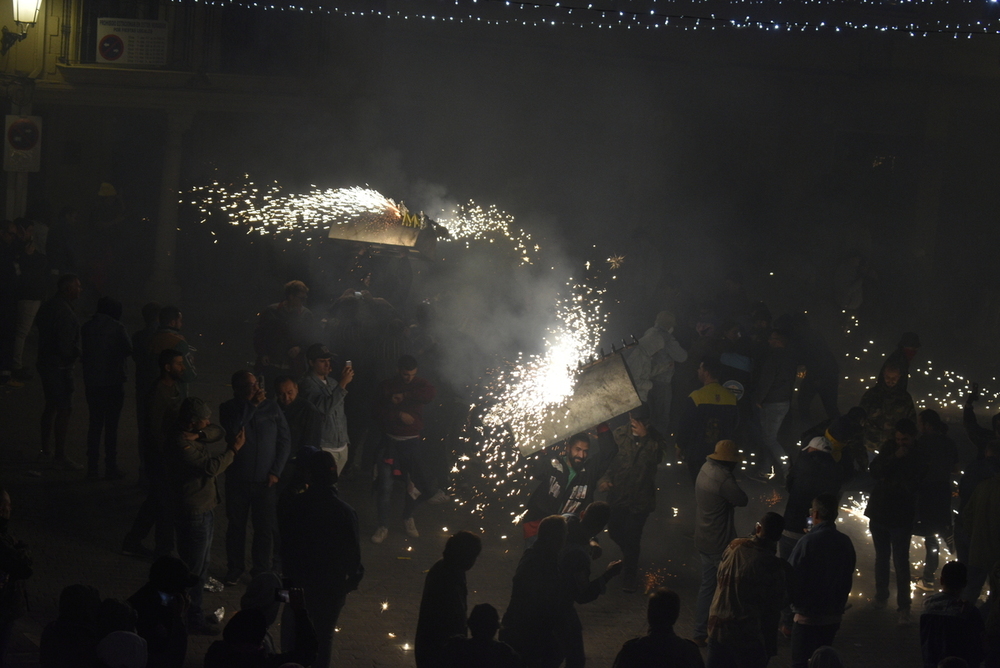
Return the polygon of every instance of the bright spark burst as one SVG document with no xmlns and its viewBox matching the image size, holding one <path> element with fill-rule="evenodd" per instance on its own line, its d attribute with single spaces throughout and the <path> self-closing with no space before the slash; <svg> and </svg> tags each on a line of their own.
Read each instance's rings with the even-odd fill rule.
<svg viewBox="0 0 1000 668">
<path fill-rule="evenodd" d="M 212 215 L 222 213 L 230 224 L 248 228 L 248 232 L 256 232 L 261 235 L 304 234 L 312 236 L 319 232 L 323 238 L 332 226 L 350 224 L 362 229 L 380 229 L 399 224 L 402 215 L 400 206 L 371 188 L 356 187 L 336 189 L 321 189 L 315 186 L 304 194 L 285 193 L 277 182 L 264 186 L 259 186 L 245 176 L 245 182 L 222 183 L 216 180 L 207 186 L 195 186 L 186 194 L 193 198 L 188 203 L 196 207 L 205 223 Z"/>
<path fill-rule="evenodd" d="M 612 255 L 606 260 L 612 270 L 616 270 L 620 268 L 624 264 L 625 256 L 623 255 Z"/>
<path fill-rule="evenodd" d="M 467 204 L 457 206 L 436 222 L 448 231 L 454 239 L 465 241 L 467 248 L 472 240 L 493 242 L 496 238 L 504 238 L 511 242 L 519 258 L 521 264 L 532 264 L 531 252 L 537 252 L 541 249 L 537 244 L 533 244 L 530 234 L 523 230 L 514 228 L 514 217 L 492 205 L 484 209 L 470 200 Z"/>
</svg>

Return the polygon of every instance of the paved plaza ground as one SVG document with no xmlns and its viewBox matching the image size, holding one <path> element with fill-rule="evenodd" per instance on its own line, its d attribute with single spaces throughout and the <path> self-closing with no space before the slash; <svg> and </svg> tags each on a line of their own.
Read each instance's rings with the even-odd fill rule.
<svg viewBox="0 0 1000 668">
<path fill-rule="evenodd" d="M 119 554 L 118 549 L 145 492 L 138 486 L 134 410 L 127 401 L 120 437 L 123 468 L 131 473 L 124 481 L 87 481 L 82 474 L 47 470 L 34 477 L 31 464 L 38 447 L 37 423 L 42 404 L 41 389 L 36 380 L 23 389 L 0 388 L 0 480 L 8 486 L 15 506 L 11 529 L 34 550 L 35 574 L 29 585 L 31 613 L 19 623 L 11 657 L 15 666 L 36 665 L 38 641 L 44 624 L 55 618 L 60 589 L 75 582 L 97 586 L 104 597 L 128 597 L 144 583 L 149 564 Z M 416 516 L 420 539 L 409 539 L 397 524 L 381 546 L 367 540 L 376 526 L 370 482 L 357 475 L 341 482 L 342 497 L 358 509 L 362 528 L 362 551 L 367 573 L 358 591 L 350 595 L 341 618 L 335 657 L 336 666 L 413 666 L 412 644 L 424 574 L 440 555 L 447 536 L 459 528 L 481 532 L 485 548 L 475 568 L 468 575 L 470 606 L 487 601 L 503 612 L 509 597 L 511 579 L 523 546 L 519 528 L 506 521 L 488 523 L 458 504 L 420 507 Z M 692 542 L 693 489 L 682 466 L 661 465 L 657 510 L 645 527 L 641 568 L 650 584 L 666 585 L 680 592 L 683 605 L 676 632 L 690 637 L 698 578 L 698 558 Z M 859 564 L 852 601 L 836 643 L 850 668 L 920 665 L 917 625 L 898 627 L 893 609 L 876 610 L 871 607 L 873 553 L 863 520 L 847 514 L 839 526 L 854 538 Z M 622 642 L 644 633 L 645 598 L 640 594 L 624 594 L 614 580 L 605 596 L 579 608 L 585 632 L 588 666 L 610 666 Z M 746 534 L 768 508 L 783 512 L 784 502 L 779 486 L 744 480 L 742 484 L 752 499 L 749 508 L 737 510 L 737 528 Z M 82 463 L 87 412 L 79 380 L 69 453 Z M 225 374 L 204 374 L 192 393 L 207 397 L 215 406 L 230 396 Z M 224 607 L 227 619 L 237 610 L 243 585 L 206 595 L 206 608 Z M 220 578 L 224 568 L 225 509 L 221 506 L 217 511 L 212 573 Z M 200 666 L 210 639 L 197 637 L 190 644 L 187 666 Z M 605 554 L 594 570 L 621 556 L 616 546 L 604 535 Z M 780 638 L 780 654 L 769 665 L 780 668 L 789 665 L 789 642 Z M 912 549 L 912 562 L 921 561 L 922 549 Z M 919 615 L 922 597 L 917 593 L 913 616 Z"/>
</svg>

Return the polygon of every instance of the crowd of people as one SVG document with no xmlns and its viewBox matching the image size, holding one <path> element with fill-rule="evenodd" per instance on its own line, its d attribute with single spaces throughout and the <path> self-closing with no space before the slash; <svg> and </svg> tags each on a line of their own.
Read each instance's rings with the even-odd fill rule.
<svg viewBox="0 0 1000 668">
<path fill-rule="evenodd" d="M 683 459 L 693 486 L 696 506 L 693 538 L 702 570 L 691 641 L 673 632 L 682 604 L 676 592 L 659 588 L 648 596 L 649 634 L 622 646 L 614 666 L 694 666 L 763 668 L 776 653 L 779 633 L 790 638 L 793 667 L 837 665 L 835 642 L 858 565 L 852 540 L 836 526 L 843 491 L 850 485 L 869 492 L 866 513 L 875 552 L 875 608 L 887 607 L 894 567 L 897 622 L 912 624 L 909 546 L 913 535 L 923 536 L 927 555 L 916 588 L 940 592 L 926 599 L 919 624 L 925 665 L 1000 666 L 1000 608 L 977 605 L 987 580 L 995 599 L 1000 571 L 1000 418 L 988 430 L 976 422 L 974 388 L 965 406 L 965 427 L 978 452 L 958 483 L 957 520 L 953 521 L 952 488 L 960 457 L 947 425 L 933 409 L 917 413 L 908 389 L 909 367 L 921 344 L 915 333 L 905 333 L 856 407 L 841 415 L 838 405 L 840 371 L 834 354 L 802 314 L 773 319 L 764 303 L 749 303 L 735 274 L 713 309 L 700 307 L 682 317 L 663 310 L 626 358 L 641 402 L 618 427 L 605 422 L 535 456 L 522 527 L 525 545 L 503 615 L 489 603 L 468 610 L 466 578 L 482 549 L 481 537 L 463 530 L 449 538 L 442 558 L 426 575 L 414 645 L 417 666 L 584 666 L 586 636 L 576 607 L 598 599 L 615 580 L 626 594 L 639 591 L 641 544 L 646 523 L 656 507 L 658 468 L 671 449 Z M 338 617 L 364 576 L 358 515 L 339 495 L 337 480 L 353 471 L 372 476 L 377 526 L 369 541 L 381 545 L 393 529 L 419 538 L 415 513 L 421 504 L 448 501 L 447 452 L 426 438 L 425 410 L 440 392 L 436 382 L 417 374 L 432 337 L 418 319 L 402 337 L 371 334 L 392 306 L 364 291 L 348 291 L 333 304 L 337 317 L 325 323 L 307 308 L 308 287 L 299 280 L 285 284 L 283 300 L 261 311 L 253 336 L 255 363 L 231 374 L 232 397 L 216 408 L 191 392 L 199 375 L 179 307 L 149 303 L 142 310 L 145 327 L 128 336 L 119 302 L 102 296 L 92 317 L 81 325 L 75 308 L 82 281 L 66 273 L 47 302 L 26 285 L 4 323 L 16 323 L 5 382 L 28 381 L 21 336 L 38 327 L 37 373 L 44 393 L 38 463 L 102 478 L 116 480 L 126 476 L 118 457 L 118 425 L 125 403 L 126 365 L 133 361 L 140 464 L 148 493 L 121 545 L 122 553 L 151 561 L 149 582 L 126 601 L 105 599 L 93 588 L 75 584 L 62 591 L 57 618 L 41 637 L 42 666 L 184 666 L 190 634 L 221 635 L 205 656 L 205 666 L 330 666 Z M 30 553 L 8 528 L 12 500 L 3 490 L 0 521 L 0 665 L 15 622 L 24 612 L 23 584 L 32 577 Z M 209 577 L 216 510 L 221 503 L 226 514 L 224 586 L 247 588 L 239 611 L 224 627 L 202 604 Z M 737 537 L 733 510 L 748 505 L 747 478 L 786 487 L 786 512 L 764 514 L 749 537 Z M 77 362 L 81 362 L 88 413 L 85 464 L 67 452 Z M 787 449 L 781 437 L 797 389 L 799 416 L 819 397 L 827 417 L 801 435 L 801 448 Z M 604 530 L 623 554 L 594 576 L 591 565 L 603 554 L 599 539 Z M 3 239 L 30 256 L 31 228 L 7 225 Z M 941 541 L 953 541 L 959 558 L 939 569 Z M 280 638 L 271 635 L 281 613 Z"/>
</svg>

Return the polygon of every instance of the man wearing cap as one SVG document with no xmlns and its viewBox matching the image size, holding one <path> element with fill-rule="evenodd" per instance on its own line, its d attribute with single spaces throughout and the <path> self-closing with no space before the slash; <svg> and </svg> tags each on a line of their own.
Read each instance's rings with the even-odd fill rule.
<svg viewBox="0 0 1000 668">
<path fill-rule="evenodd" d="M 748 496 L 737 483 L 734 471 L 741 459 L 735 441 L 723 440 L 716 444 L 714 453 L 709 454 L 698 475 L 695 486 L 697 514 L 694 535 L 695 546 L 699 550 L 702 569 L 702 577 L 696 606 L 694 640 L 700 647 L 707 644 L 709 611 L 716 588 L 718 568 L 727 547 L 737 536 L 734 519 L 734 508 L 748 506 Z"/>
<path fill-rule="evenodd" d="M 817 647 L 831 645 L 840 623 L 853 583 L 857 555 L 850 537 L 838 531 L 836 525 L 839 501 L 835 494 L 818 494 L 812 502 L 809 510 L 812 526 L 796 545 L 789 558 L 792 569 L 791 603 L 795 618 L 791 638 L 792 668 L 805 668 Z"/>
<path fill-rule="evenodd" d="M 223 428 L 210 424 L 211 410 L 205 401 L 196 397 L 189 397 L 181 404 L 177 422 L 167 442 L 165 455 L 172 485 L 176 495 L 177 552 L 190 570 L 198 576 L 199 582 L 189 590 L 190 604 L 188 610 L 189 634 L 218 635 L 218 626 L 206 618 L 202 609 L 202 591 L 207 579 L 214 524 L 214 509 L 221 501 L 216 479 L 231 465 L 237 452 L 242 448 L 245 441 L 245 433 L 241 430 L 223 453 L 213 455 L 207 445 L 221 441 L 225 436 Z"/>
<path fill-rule="evenodd" d="M 598 491 L 607 492 L 611 512 L 608 524 L 609 535 L 622 551 L 622 590 L 629 593 L 637 591 L 638 569 L 641 537 L 646 520 L 655 507 L 657 466 L 664 456 L 666 442 L 650 423 L 650 410 L 644 405 L 630 412 L 630 423 L 617 428 L 613 433 L 599 432 L 602 449 L 616 453 L 605 474 L 598 482 Z M 608 443 L 608 436 L 613 436 L 613 443 Z"/>
<path fill-rule="evenodd" d="M 774 554 L 784 526 L 783 518 L 776 513 L 769 512 L 757 522 L 753 536 L 733 540 L 726 550 L 718 569 L 718 586 L 712 602 L 709 620 L 708 665 L 721 668 L 765 668 L 771 656 L 777 655 L 777 623 L 779 611 L 787 603 L 789 565 Z"/>
<path fill-rule="evenodd" d="M 307 351 L 307 358 L 310 369 L 299 385 L 299 390 L 303 398 L 319 410 L 323 415 L 320 443 L 320 448 L 334 455 L 338 471 L 342 471 L 348 459 L 348 440 L 347 424 L 344 408 L 344 400 L 347 394 L 346 386 L 354 379 L 354 371 L 352 366 L 344 366 L 341 372 L 339 381 L 330 380 L 332 368 L 332 355 L 325 345 L 317 343 L 310 346 Z"/>
</svg>

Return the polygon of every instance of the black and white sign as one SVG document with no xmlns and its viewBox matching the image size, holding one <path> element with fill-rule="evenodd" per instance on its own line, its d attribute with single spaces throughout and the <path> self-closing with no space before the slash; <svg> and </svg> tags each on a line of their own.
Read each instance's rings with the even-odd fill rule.
<svg viewBox="0 0 1000 668">
<path fill-rule="evenodd" d="M 6 115 L 3 166 L 5 171 L 22 172 L 37 172 L 40 168 L 42 122 L 40 117 L 32 116 Z"/>
<path fill-rule="evenodd" d="M 165 65 L 167 61 L 168 38 L 166 21 L 108 18 L 97 18 L 97 29 L 96 61 L 103 64 L 156 67 Z"/>
</svg>

